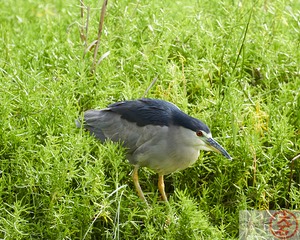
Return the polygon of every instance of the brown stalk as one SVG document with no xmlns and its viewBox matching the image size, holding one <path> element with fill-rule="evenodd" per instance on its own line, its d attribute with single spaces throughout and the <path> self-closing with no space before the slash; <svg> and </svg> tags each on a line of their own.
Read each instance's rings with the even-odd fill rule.
<svg viewBox="0 0 300 240">
<path fill-rule="evenodd" d="M 97 57 L 100 41 L 101 38 L 105 14 L 108 1 L 109 0 L 104 0 L 101 11 L 100 20 L 99 22 L 98 33 L 97 41 L 94 49 L 94 53 L 92 69 L 91 69 L 93 73 L 95 71 L 97 64 Z"/>
<path fill-rule="evenodd" d="M 87 32 L 84 31 L 84 27 L 82 25 L 80 28 L 80 36 L 81 40 L 85 43 L 86 46 L 87 43 Z M 80 0 L 80 15 L 83 20 L 84 14 L 84 9 L 86 8 L 84 4 L 83 0 Z"/>
</svg>

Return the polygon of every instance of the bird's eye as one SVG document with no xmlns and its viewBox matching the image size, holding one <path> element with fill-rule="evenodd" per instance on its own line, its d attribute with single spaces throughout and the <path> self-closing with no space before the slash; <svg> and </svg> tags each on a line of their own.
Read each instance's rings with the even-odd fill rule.
<svg viewBox="0 0 300 240">
<path fill-rule="evenodd" d="M 199 131 L 196 131 L 196 135 L 199 137 L 202 137 L 203 136 L 203 132 L 201 130 L 197 130 Z"/>
</svg>

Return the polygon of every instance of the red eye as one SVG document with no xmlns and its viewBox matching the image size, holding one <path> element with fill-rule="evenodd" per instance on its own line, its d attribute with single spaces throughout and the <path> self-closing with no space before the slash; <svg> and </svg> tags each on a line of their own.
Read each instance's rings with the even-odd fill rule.
<svg viewBox="0 0 300 240">
<path fill-rule="evenodd" d="M 196 134 L 198 137 L 202 137 L 203 136 L 203 132 L 200 130 L 199 129 L 196 133 Z"/>
</svg>

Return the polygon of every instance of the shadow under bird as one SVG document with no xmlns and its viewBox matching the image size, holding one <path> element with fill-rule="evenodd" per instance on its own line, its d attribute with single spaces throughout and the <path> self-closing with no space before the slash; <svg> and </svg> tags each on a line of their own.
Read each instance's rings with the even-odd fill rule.
<svg viewBox="0 0 300 240">
<path fill-rule="evenodd" d="M 127 150 L 127 157 L 130 163 L 134 165 L 133 176 L 133 181 L 139 196 L 143 201 L 147 202 L 139 183 L 138 178 L 138 169 L 141 167 L 147 167 L 158 173 L 158 188 L 163 200 L 167 202 L 167 198 L 164 187 L 164 175 L 187 168 L 191 165 L 198 159 L 200 150 L 213 151 L 220 153 L 227 158 L 231 160 L 231 157 L 221 145 L 213 139 L 210 129 L 201 121 L 186 114 L 179 109 L 176 105 L 162 100 L 154 99 L 140 99 L 136 100 L 119 102 L 110 105 L 106 108 L 101 110 L 89 110 L 84 113 L 83 127 L 102 142 L 108 139 L 114 142 L 121 142 Z M 81 126 L 80 121 L 77 121 L 77 127 Z"/>
</svg>

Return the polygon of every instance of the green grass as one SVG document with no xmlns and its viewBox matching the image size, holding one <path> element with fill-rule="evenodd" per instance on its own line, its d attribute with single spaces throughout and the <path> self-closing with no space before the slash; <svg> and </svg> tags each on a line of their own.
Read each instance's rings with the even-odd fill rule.
<svg viewBox="0 0 300 240">
<path fill-rule="evenodd" d="M 53 0 L 47 1 L 3 1 L 0 11 L 0 50 L 0 84 L 0 238 L 9 239 L 234 239 L 238 237 L 238 218 L 240 209 L 300 209 L 300 161 L 295 162 L 291 187 L 289 192 L 290 160 L 299 153 L 300 99 L 300 50 L 300 6 L 299 1 L 149 1 L 109 1 L 99 51 L 99 57 L 110 50 L 110 55 L 103 60 L 94 74 L 90 73 L 94 52 L 89 52 L 83 57 L 85 48 L 79 33 L 84 20 L 80 18 L 79 2 Z M 115 101 L 140 98 L 155 77 L 157 81 L 146 97 L 159 98 L 175 103 L 187 113 L 204 121 L 211 128 L 213 135 L 235 159 L 231 162 L 216 153 L 203 152 L 195 165 L 183 171 L 166 176 L 166 190 L 170 200 L 169 204 L 160 201 L 157 186 L 157 176 L 149 169 L 140 169 L 140 182 L 151 207 L 146 207 L 136 194 L 131 177 L 132 166 L 127 162 L 123 149 L 111 143 L 103 145 L 83 131 L 75 127 L 75 119 L 85 110 L 92 108 L 102 108 Z M 102 2 L 84 1 L 90 8 L 88 44 L 97 38 L 99 15 Z"/>
</svg>

